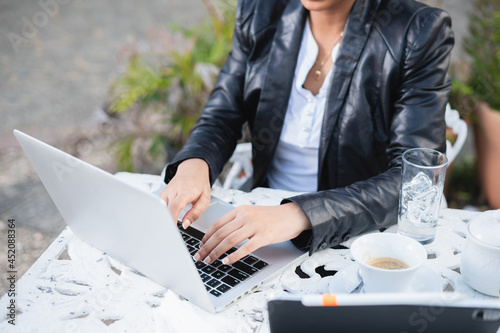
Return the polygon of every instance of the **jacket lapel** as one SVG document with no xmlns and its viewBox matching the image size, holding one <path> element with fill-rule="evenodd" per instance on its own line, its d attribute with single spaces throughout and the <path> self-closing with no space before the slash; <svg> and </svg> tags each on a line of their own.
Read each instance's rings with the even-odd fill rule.
<svg viewBox="0 0 500 333">
<path fill-rule="evenodd" d="M 329 89 L 327 102 L 325 108 L 325 112 L 323 120 L 319 154 L 319 166 L 318 175 L 320 178 L 323 172 L 322 168 L 324 164 L 325 155 L 334 134 L 334 130 L 347 97 L 353 74 L 356 68 L 372 25 L 373 20 L 377 14 L 376 13 L 380 0 L 357 0 L 354 4 L 351 13 L 347 22 L 343 39 L 335 64 L 331 83 Z M 333 156 L 337 156 L 334 152 Z"/>
<path fill-rule="evenodd" d="M 262 174 L 254 174 L 254 185 L 258 185 L 263 180 L 280 137 L 293 81 L 297 58 L 300 46 L 304 24 L 308 13 L 303 7 L 300 0 L 290 0 L 287 5 L 277 25 L 269 56 L 266 77 L 262 89 L 254 124 L 252 140 L 254 163 L 262 167 L 258 168 Z"/>
</svg>

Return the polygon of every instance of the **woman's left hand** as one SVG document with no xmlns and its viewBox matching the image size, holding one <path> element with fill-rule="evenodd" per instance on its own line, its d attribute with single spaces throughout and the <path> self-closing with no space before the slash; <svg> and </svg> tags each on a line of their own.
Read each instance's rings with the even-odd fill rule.
<svg viewBox="0 0 500 333">
<path fill-rule="evenodd" d="M 218 259 L 220 255 L 241 242 L 247 239 L 249 240 L 245 243 L 234 252 L 222 259 L 225 264 L 231 264 L 244 257 L 259 248 L 270 244 L 279 243 L 296 237 L 303 231 L 307 229 L 311 229 L 311 225 L 308 219 L 299 206 L 294 203 L 287 203 L 287 204 L 276 206 L 240 206 L 218 219 L 207 231 L 200 244 L 200 250 L 193 256 L 196 261 L 203 260 L 209 264 Z"/>
</svg>

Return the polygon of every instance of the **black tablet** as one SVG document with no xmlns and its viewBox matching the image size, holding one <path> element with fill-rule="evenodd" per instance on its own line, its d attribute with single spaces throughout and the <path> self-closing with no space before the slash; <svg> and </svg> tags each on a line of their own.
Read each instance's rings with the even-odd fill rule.
<svg viewBox="0 0 500 333">
<path fill-rule="evenodd" d="M 389 333 L 393 332 L 402 333 L 408 332 L 431 333 L 461 332 L 468 333 L 493 333 L 500 332 L 500 301 L 468 301 L 426 302 L 418 301 L 412 304 L 411 297 L 400 296 L 400 301 L 395 300 L 393 296 L 388 295 L 390 300 L 384 299 L 384 294 L 379 294 L 381 304 L 377 304 L 371 298 L 364 302 L 362 297 L 358 296 L 353 300 L 345 297 L 338 303 L 331 299 L 326 301 L 311 302 L 311 295 L 306 301 L 302 298 L 288 299 L 276 299 L 268 302 L 270 329 L 272 333 L 309 332 L 380 332 Z M 316 295 L 325 299 L 323 295 Z"/>
</svg>

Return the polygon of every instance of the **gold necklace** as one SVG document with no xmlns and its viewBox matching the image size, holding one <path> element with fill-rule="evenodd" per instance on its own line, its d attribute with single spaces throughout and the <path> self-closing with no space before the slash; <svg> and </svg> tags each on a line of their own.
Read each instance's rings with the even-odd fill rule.
<svg viewBox="0 0 500 333">
<path fill-rule="evenodd" d="M 331 56 L 333 49 L 337 44 L 343 36 L 343 32 L 341 32 L 339 36 L 334 43 L 332 48 L 329 53 L 319 65 L 316 69 L 314 73 L 314 79 L 317 81 L 319 81 L 321 77 L 322 73 L 322 68 L 326 62 Z M 318 65 L 318 63 L 316 60 L 315 65 Z"/>
</svg>

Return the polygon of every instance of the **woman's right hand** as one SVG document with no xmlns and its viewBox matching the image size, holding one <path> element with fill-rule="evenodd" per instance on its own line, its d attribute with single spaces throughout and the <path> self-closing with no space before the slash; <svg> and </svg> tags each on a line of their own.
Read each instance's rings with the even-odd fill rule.
<svg viewBox="0 0 500 333">
<path fill-rule="evenodd" d="M 209 176 L 209 168 L 207 163 L 203 159 L 193 158 L 181 162 L 178 167 L 175 175 L 160 194 L 160 198 L 165 201 L 172 215 L 174 221 L 177 221 L 181 210 L 187 205 L 191 203 L 193 207 L 183 216 L 182 225 L 185 230 L 192 222 L 196 221 L 199 217 L 208 207 L 210 203 L 211 191 Z"/>
</svg>

